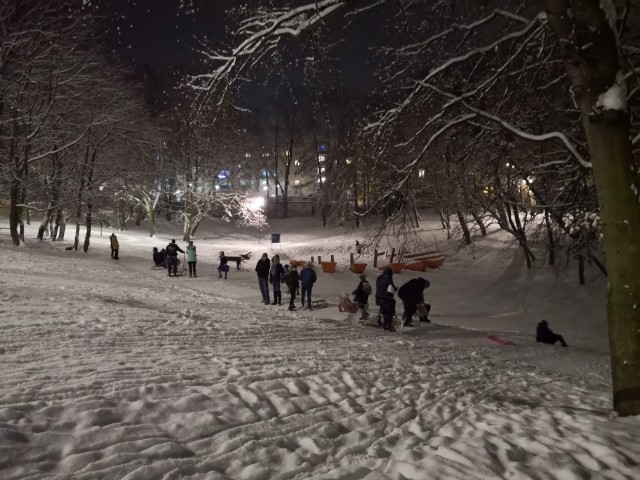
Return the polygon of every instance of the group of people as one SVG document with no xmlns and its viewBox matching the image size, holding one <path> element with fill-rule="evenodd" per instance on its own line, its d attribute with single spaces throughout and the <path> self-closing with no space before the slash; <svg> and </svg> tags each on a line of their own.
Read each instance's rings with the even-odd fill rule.
<svg viewBox="0 0 640 480">
<path fill-rule="evenodd" d="M 270 260 L 267 253 L 263 253 L 255 267 L 263 304 L 272 305 L 282 305 L 282 286 L 286 284 L 290 297 L 288 310 L 295 310 L 295 299 L 300 294 L 302 308 L 312 309 L 312 295 L 313 287 L 318 278 L 311 262 L 307 262 L 299 273 L 296 264 L 289 265 L 281 263 L 279 255 L 274 255 Z M 393 331 L 393 320 L 396 315 L 396 292 L 403 304 L 404 310 L 402 318 L 404 326 L 412 326 L 413 318 L 417 312 L 420 322 L 429 322 L 430 305 L 425 303 L 424 292 L 430 286 L 430 282 L 422 277 L 413 278 L 398 288 L 393 281 L 393 270 L 387 266 L 375 281 L 375 303 L 379 308 L 378 323 L 385 330 Z M 168 276 L 176 276 L 179 262 L 178 253 L 186 253 L 189 270 L 189 277 L 197 277 L 196 269 L 197 257 L 195 245 L 190 241 L 185 252 L 176 243 L 175 238 L 161 251 L 153 247 L 153 265 L 168 269 Z M 361 311 L 360 319 L 365 320 L 369 317 L 368 308 L 368 301 L 373 289 L 365 274 L 359 274 L 359 284 L 352 293 L 353 303 L 344 292 L 338 305 L 339 311 L 352 312 Z M 563 337 L 550 329 L 547 321 L 543 320 L 538 324 L 536 332 L 536 341 L 553 345 L 558 342 L 564 347 L 568 346 Z M 229 269 L 227 256 L 222 250 L 219 254 L 218 278 L 227 279 Z M 119 247 L 116 235 L 112 234 L 110 238 L 112 258 L 117 259 Z M 269 300 L 273 292 L 273 302 Z"/>
<path fill-rule="evenodd" d="M 286 285 L 290 295 L 289 310 L 295 310 L 295 300 L 297 295 L 301 292 L 301 307 L 312 310 L 312 292 L 314 283 L 317 281 L 317 275 L 311 263 L 308 261 L 299 273 L 296 264 L 288 265 L 282 265 L 279 255 L 274 255 L 270 260 L 267 253 L 263 253 L 261 258 L 258 261 L 255 268 L 258 278 L 259 286 L 262 297 L 262 303 L 274 305 L 282 305 L 282 285 Z M 273 302 L 270 302 L 270 288 L 270 284 L 273 291 Z"/>
<path fill-rule="evenodd" d="M 197 254 L 196 247 L 191 240 L 186 248 L 186 252 L 177 245 L 175 239 L 173 239 L 166 247 L 159 251 L 157 247 L 153 247 L 153 258 L 154 266 L 167 269 L 167 276 L 178 276 L 178 268 L 180 261 L 178 258 L 178 253 L 186 254 L 189 271 L 189 277 L 193 278 L 197 277 L 196 267 L 197 259 Z"/>
</svg>

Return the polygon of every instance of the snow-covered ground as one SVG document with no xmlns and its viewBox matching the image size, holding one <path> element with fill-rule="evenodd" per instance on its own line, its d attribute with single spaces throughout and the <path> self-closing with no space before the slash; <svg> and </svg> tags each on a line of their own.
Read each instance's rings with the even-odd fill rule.
<svg viewBox="0 0 640 480">
<path fill-rule="evenodd" d="M 494 234 L 472 250 L 448 257 L 442 268 L 423 273 L 403 272 L 395 277 L 398 285 L 419 274 L 431 280 L 432 322 L 395 334 L 360 325 L 355 314 L 340 313 L 335 306 L 340 292 L 354 290 L 358 277 L 345 268 L 356 235 L 319 227 L 316 219 L 295 219 L 273 224 L 270 231 L 282 233 L 282 244 L 274 246 L 228 225 L 205 226 L 196 240 L 199 255 L 198 278 L 167 278 L 164 272 L 150 269 L 151 246 L 163 247 L 173 235 L 166 232 L 151 240 L 144 230 L 119 233 L 121 261 L 110 260 L 107 233 L 94 235 L 89 254 L 64 250 L 67 243 L 35 242 L 35 226 L 29 227 L 27 246 L 11 247 L 5 219 L 0 220 L 0 329 L 0 479 L 351 479 L 640 478 L 640 417 L 618 418 L 611 411 L 603 280 L 594 276 L 580 288 L 574 273 L 561 268 L 524 269 L 521 253 Z M 336 274 L 320 273 L 313 297 L 329 300 L 329 309 L 290 312 L 284 307 L 262 305 L 253 268 L 262 251 L 298 259 L 335 254 L 340 268 Z M 229 280 L 218 280 L 214 262 L 220 249 L 232 255 L 252 251 L 255 255 L 242 271 L 230 270 Z M 543 318 L 569 341 L 569 349 L 535 344 L 534 327 Z M 487 340 L 488 333 L 507 337 L 517 345 L 502 346 Z M 453 252 L 437 231 L 424 233 L 448 253 Z M 366 271 L 372 282 L 377 272 L 371 267 Z"/>
</svg>

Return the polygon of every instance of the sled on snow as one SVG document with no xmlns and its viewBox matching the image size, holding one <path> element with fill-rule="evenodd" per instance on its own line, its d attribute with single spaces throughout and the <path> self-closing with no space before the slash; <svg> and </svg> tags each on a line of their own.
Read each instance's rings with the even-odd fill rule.
<svg viewBox="0 0 640 480">
<path fill-rule="evenodd" d="M 516 345 L 513 342 L 503 337 L 502 337 L 495 335 L 489 335 L 487 338 L 492 341 L 501 345 Z"/>
<path fill-rule="evenodd" d="M 314 308 L 325 308 L 329 306 L 328 302 L 326 300 L 322 299 L 317 299 L 319 300 L 312 300 L 311 303 L 311 307 Z"/>
<path fill-rule="evenodd" d="M 249 260 L 252 252 L 248 252 L 248 253 L 235 256 L 225 256 L 228 261 L 235 261 L 236 263 L 237 269 L 240 270 L 241 268 L 241 262 Z"/>
</svg>

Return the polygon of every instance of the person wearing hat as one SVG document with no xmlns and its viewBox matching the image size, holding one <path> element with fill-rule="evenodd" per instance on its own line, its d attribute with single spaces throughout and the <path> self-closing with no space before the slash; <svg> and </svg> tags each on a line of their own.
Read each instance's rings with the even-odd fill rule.
<svg viewBox="0 0 640 480">
<path fill-rule="evenodd" d="M 271 263 L 267 253 L 263 253 L 261 258 L 259 259 L 255 268 L 258 278 L 260 291 L 262 295 L 262 303 L 266 304 L 270 304 L 269 279 Z"/>
<path fill-rule="evenodd" d="M 177 256 L 178 252 L 183 253 L 185 252 L 176 244 L 176 240 L 172 239 L 171 243 L 169 243 L 165 249 L 166 253 L 168 273 L 168 276 L 171 276 L 171 272 L 173 271 L 173 276 L 175 277 L 177 276 L 178 260 Z"/>
<path fill-rule="evenodd" d="M 360 319 L 364 320 L 368 318 L 368 298 L 372 291 L 372 288 L 366 278 L 366 276 L 364 273 L 359 275 L 360 282 L 357 287 L 352 293 L 354 296 L 354 302 L 357 303 L 359 309 L 361 313 Z"/>
</svg>

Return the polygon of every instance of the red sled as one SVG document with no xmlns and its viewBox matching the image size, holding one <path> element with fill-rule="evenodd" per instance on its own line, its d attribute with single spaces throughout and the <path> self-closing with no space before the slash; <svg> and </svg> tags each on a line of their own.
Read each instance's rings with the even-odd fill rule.
<svg viewBox="0 0 640 480">
<path fill-rule="evenodd" d="M 501 345 L 515 345 L 514 343 L 507 339 L 494 335 L 489 335 L 487 338 L 492 341 L 497 343 Z"/>
</svg>

